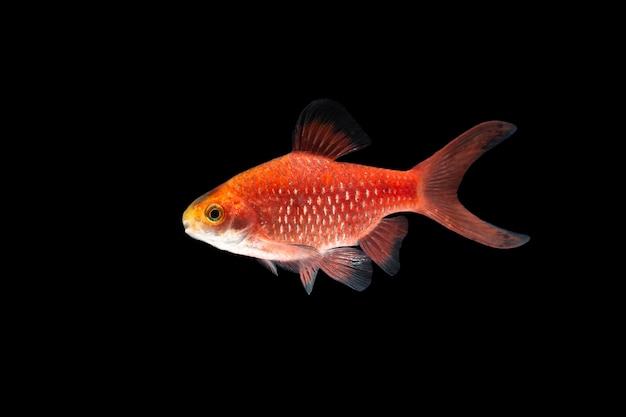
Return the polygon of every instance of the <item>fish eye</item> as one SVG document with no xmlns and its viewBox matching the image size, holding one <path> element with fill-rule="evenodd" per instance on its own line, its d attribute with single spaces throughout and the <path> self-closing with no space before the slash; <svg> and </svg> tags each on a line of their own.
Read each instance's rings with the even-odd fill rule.
<svg viewBox="0 0 626 417">
<path fill-rule="evenodd" d="M 208 221 L 213 224 L 218 224 L 223 220 L 224 216 L 224 211 L 221 205 L 217 204 L 210 204 L 205 210 L 205 215 Z"/>
</svg>

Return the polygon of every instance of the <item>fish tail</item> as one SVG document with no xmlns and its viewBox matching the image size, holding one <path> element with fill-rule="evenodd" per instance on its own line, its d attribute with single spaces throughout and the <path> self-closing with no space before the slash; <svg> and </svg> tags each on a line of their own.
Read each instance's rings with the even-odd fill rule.
<svg viewBox="0 0 626 417">
<path fill-rule="evenodd" d="M 453 231 L 465 237 L 491 247 L 504 249 L 517 247 L 523 245 L 530 239 L 527 235 L 516 233 L 500 228 L 482 220 L 473 214 L 462 205 L 458 199 L 457 192 L 463 177 L 473 162 L 484 153 L 514 133 L 517 128 L 512 124 L 500 121 L 489 121 L 480 124 L 463 133 L 429 158 L 420 163 L 411 169 L 420 179 L 418 183 L 418 206 L 416 211 L 427 216 Z"/>
</svg>

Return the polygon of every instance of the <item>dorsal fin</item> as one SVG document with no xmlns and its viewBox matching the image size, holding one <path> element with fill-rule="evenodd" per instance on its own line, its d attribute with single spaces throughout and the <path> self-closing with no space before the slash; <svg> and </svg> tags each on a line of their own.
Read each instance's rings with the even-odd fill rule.
<svg viewBox="0 0 626 417">
<path fill-rule="evenodd" d="M 335 101 L 328 99 L 320 99 L 312 102 L 304 108 L 299 117 L 294 133 L 292 151 L 298 151 L 309 152 L 314 154 L 328 157 L 334 160 L 349 153 L 364 148 L 372 142 L 368 136 L 342 105 Z"/>
</svg>

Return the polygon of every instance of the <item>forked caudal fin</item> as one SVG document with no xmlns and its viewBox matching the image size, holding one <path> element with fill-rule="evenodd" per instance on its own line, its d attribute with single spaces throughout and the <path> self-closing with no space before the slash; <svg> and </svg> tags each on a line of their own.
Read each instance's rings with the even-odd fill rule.
<svg viewBox="0 0 626 417">
<path fill-rule="evenodd" d="M 418 194 L 420 201 L 419 212 L 438 222 L 449 229 L 465 237 L 491 247 L 504 249 L 517 247 L 526 243 L 530 238 L 526 235 L 516 233 L 497 227 L 482 220 L 467 210 L 458 200 L 457 191 L 464 175 L 474 161 L 487 151 L 514 133 L 516 129 L 514 125 L 500 121 L 489 121 L 480 124 L 463 133 L 429 158 L 414 167 L 412 171 L 417 173 L 421 178 L 418 187 Z"/>
</svg>

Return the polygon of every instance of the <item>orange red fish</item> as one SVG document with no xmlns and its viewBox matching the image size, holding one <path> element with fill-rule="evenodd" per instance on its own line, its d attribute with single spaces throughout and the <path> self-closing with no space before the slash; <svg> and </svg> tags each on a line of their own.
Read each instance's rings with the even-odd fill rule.
<svg viewBox="0 0 626 417">
<path fill-rule="evenodd" d="M 279 268 L 298 273 L 306 292 L 310 294 L 320 269 L 330 277 L 358 291 L 364 290 L 370 283 L 374 263 L 389 275 L 395 275 L 400 269 L 399 252 L 402 242 L 408 231 L 408 218 L 398 213 L 409 212 L 425 215 L 462 236 L 488 246 L 501 249 L 515 248 L 528 242 L 529 236 L 505 230 L 482 220 L 467 210 L 458 200 L 457 190 L 465 173 L 473 162 L 484 153 L 511 135 L 517 129 L 514 125 L 501 121 L 488 121 L 469 129 L 428 158 L 408 170 L 395 170 L 337 161 L 340 157 L 368 146 L 372 141 L 342 105 L 330 99 L 319 99 L 306 106 L 300 115 L 293 135 L 291 152 L 242 172 L 193 201 L 183 213 L 182 221 L 187 235 L 222 250 L 255 258 L 276 275 Z"/>
</svg>

